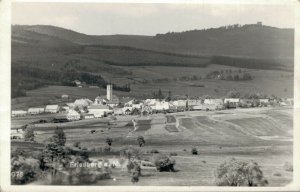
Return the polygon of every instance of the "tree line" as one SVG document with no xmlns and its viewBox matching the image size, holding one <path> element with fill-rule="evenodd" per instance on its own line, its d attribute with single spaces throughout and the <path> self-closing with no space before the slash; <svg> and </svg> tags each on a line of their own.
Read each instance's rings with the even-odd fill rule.
<svg viewBox="0 0 300 192">
<path fill-rule="evenodd" d="M 78 80 L 85 83 L 90 85 L 94 85 L 105 88 L 108 83 L 101 75 L 95 75 L 90 73 L 84 72 L 79 72 L 75 70 L 58 71 L 56 70 L 47 70 L 39 68 L 20 66 L 16 66 L 12 65 L 11 74 L 12 72 L 12 89 L 11 93 L 12 98 L 22 96 L 26 96 L 26 91 L 42 87 L 50 84 L 53 85 L 76 86 L 73 80 Z M 115 90 L 130 92 L 130 85 L 126 84 L 122 86 L 114 85 Z"/>
</svg>

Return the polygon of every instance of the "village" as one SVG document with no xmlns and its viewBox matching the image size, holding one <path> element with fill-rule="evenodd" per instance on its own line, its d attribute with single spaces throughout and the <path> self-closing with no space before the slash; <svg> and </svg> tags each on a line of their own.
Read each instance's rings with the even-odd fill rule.
<svg viewBox="0 0 300 192">
<path fill-rule="evenodd" d="M 111 115 L 117 116 L 124 115 L 137 115 L 146 116 L 150 114 L 161 113 L 172 113 L 186 111 L 194 111 L 201 110 L 208 111 L 229 109 L 238 108 L 266 107 L 277 106 L 293 106 L 293 98 L 278 98 L 274 97 L 270 98 L 259 98 L 247 99 L 235 97 L 233 98 L 190 98 L 186 96 L 180 98 L 168 99 L 154 99 L 139 100 L 134 98 L 126 97 L 120 98 L 113 94 L 113 84 L 107 84 L 107 95 L 97 96 L 93 101 L 87 98 L 76 99 L 74 102 L 70 102 L 69 96 L 64 93 L 61 97 L 62 101 L 67 101 L 62 105 L 47 105 L 44 107 L 32 107 L 27 110 L 12 110 L 12 117 L 18 117 L 45 114 L 53 114 L 53 122 L 58 123 L 72 121 L 76 121 L 84 119 L 102 118 Z"/>
</svg>

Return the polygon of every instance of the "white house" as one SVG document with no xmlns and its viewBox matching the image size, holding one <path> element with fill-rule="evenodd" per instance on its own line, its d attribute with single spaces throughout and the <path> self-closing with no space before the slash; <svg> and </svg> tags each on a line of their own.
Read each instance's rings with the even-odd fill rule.
<svg viewBox="0 0 300 192">
<path fill-rule="evenodd" d="M 187 100 L 188 104 L 188 106 L 190 106 L 201 105 L 202 103 L 203 102 L 199 99 L 195 99 L 197 100 Z"/>
<path fill-rule="evenodd" d="M 68 100 L 69 99 L 69 95 L 64 94 L 60 97 L 64 100 Z"/>
<path fill-rule="evenodd" d="M 143 103 L 138 103 L 136 104 L 132 104 L 133 109 L 134 108 L 141 109 L 143 105 Z"/>
<path fill-rule="evenodd" d="M 94 101 L 94 104 L 99 105 L 104 105 L 104 103 L 105 97 L 103 96 L 97 96 Z"/>
<path fill-rule="evenodd" d="M 80 85 L 82 88 L 81 83 L 79 80 L 74 80 L 74 83 L 77 84 L 75 85 L 79 87 Z"/>
<path fill-rule="evenodd" d="M 109 106 L 101 105 L 92 105 L 88 107 L 89 114 L 92 114 L 96 117 L 94 118 L 99 118 L 104 116 L 106 114 L 112 113 L 113 111 Z"/>
<path fill-rule="evenodd" d="M 76 101 L 75 99 L 74 106 L 75 107 L 79 107 L 77 108 L 81 109 L 85 107 L 87 107 L 93 103 L 91 100 L 87 99 L 77 99 Z"/>
<path fill-rule="evenodd" d="M 126 112 L 125 111 L 124 112 L 122 108 L 114 108 L 113 110 L 115 115 L 122 115 Z"/>
<path fill-rule="evenodd" d="M 131 107 L 123 107 L 122 109 L 124 114 L 128 115 L 132 113 L 131 112 L 133 111 L 133 108 Z"/>
<path fill-rule="evenodd" d="M 169 110 L 170 107 L 169 102 L 163 101 L 159 101 L 157 100 L 154 105 L 150 105 L 150 106 L 152 109 L 153 110 Z"/>
<path fill-rule="evenodd" d="M 26 116 L 27 115 L 27 111 L 21 110 L 12 110 L 11 116 L 14 117 Z"/>
<path fill-rule="evenodd" d="M 23 130 L 20 128 L 16 129 L 12 129 L 10 135 L 11 133 L 11 138 L 14 138 L 12 139 L 16 138 L 23 139 Z"/>
<path fill-rule="evenodd" d="M 80 115 L 77 111 L 73 110 L 69 110 L 66 116 L 69 121 L 73 121 L 78 120 L 80 119 Z"/>
<path fill-rule="evenodd" d="M 106 105 L 107 105 L 113 108 L 119 105 L 119 100 L 117 99 L 114 99 L 106 101 Z"/>
<path fill-rule="evenodd" d="M 262 103 L 269 103 L 269 99 L 259 99 L 259 102 Z"/>
<path fill-rule="evenodd" d="M 150 105 L 148 106 L 153 105 L 155 104 L 157 100 L 155 99 L 146 99 L 144 103 L 146 104 L 144 105 Z"/>
<path fill-rule="evenodd" d="M 225 98 L 224 101 L 224 103 L 233 103 L 237 104 L 241 101 L 240 100 L 239 98 Z"/>
<path fill-rule="evenodd" d="M 204 104 L 213 105 L 223 105 L 223 100 L 221 99 L 205 99 L 204 102 Z"/>
<path fill-rule="evenodd" d="M 174 106 L 179 107 L 186 107 L 187 100 L 176 100 L 172 102 Z"/>
<path fill-rule="evenodd" d="M 45 112 L 45 109 L 43 108 L 29 108 L 28 110 L 28 114 L 35 115 L 36 114 L 40 114 Z"/>
<path fill-rule="evenodd" d="M 48 113 L 58 113 L 60 108 L 58 105 L 47 105 L 45 109 L 45 112 Z"/>
</svg>

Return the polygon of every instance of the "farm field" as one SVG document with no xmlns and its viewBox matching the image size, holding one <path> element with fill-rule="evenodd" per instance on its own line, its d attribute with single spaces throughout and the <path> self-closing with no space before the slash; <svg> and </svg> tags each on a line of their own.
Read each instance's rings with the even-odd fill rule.
<svg viewBox="0 0 300 192">
<path fill-rule="evenodd" d="M 223 97 L 227 94 L 228 90 L 235 90 L 239 92 L 243 95 L 248 93 L 256 93 L 275 94 L 280 97 L 292 97 L 293 93 L 293 73 L 289 72 L 272 70 L 263 70 L 247 69 L 245 70 L 255 78 L 250 81 L 231 81 L 208 79 L 203 78 L 209 73 L 216 70 L 237 70 L 241 68 L 217 65 L 210 65 L 202 68 L 190 67 L 144 66 L 123 68 L 127 70 L 129 69 L 133 74 L 125 76 L 120 75 L 112 77 L 110 73 L 102 73 L 95 72 L 95 74 L 102 75 L 106 79 L 110 80 L 118 85 L 129 83 L 131 88 L 131 92 L 114 91 L 114 94 L 120 97 L 150 98 L 152 94 L 160 88 L 166 96 L 169 90 L 173 95 L 183 95 L 187 94 L 191 96 L 198 96 L 209 95 L 215 97 Z M 105 94 L 105 88 L 83 88 L 51 85 L 46 87 L 27 91 L 27 97 L 12 98 L 12 109 L 25 109 L 29 107 L 39 106 L 43 106 L 47 104 L 57 103 L 62 104 L 61 97 L 62 94 L 67 94 L 71 97 L 70 102 L 78 98 L 88 98 L 92 100 L 97 96 Z M 195 76 L 202 77 L 202 79 L 185 81 L 181 80 L 174 81 L 174 78 L 179 78 L 184 76 L 189 77 Z M 149 81 L 168 78 L 168 81 L 143 83 L 142 82 L 146 80 Z"/>
<path fill-rule="evenodd" d="M 265 176 L 269 182 L 269 186 L 283 186 L 289 184 L 292 180 L 292 173 L 283 169 L 286 162 L 292 163 L 293 151 L 293 145 L 291 131 L 292 109 L 284 108 L 261 108 L 257 109 L 239 109 L 219 111 L 194 111 L 179 113 L 168 114 L 169 123 L 166 116 L 162 114 L 158 114 L 150 116 L 145 121 L 145 117 L 133 116 L 117 116 L 117 120 L 114 120 L 111 126 L 106 125 L 107 120 L 89 120 L 81 122 L 68 123 L 67 125 L 63 123 L 59 126 L 64 128 L 67 139 L 66 146 L 72 146 L 74 142 L 80 142 L 82 147 L 89 149 L 103 147 L 107 144 L 105 141 L 108 136 L 113 139 L 112 147 L 113 151 L 117 151 L 126 146 L 137 146 L 136 138 L 141 135 L 145 138 L 146 144 L 144 147 L 140 148 L 146 156 L 152 157 L 148 152 L 154 149 L 161 153 L 168 154 L 172 152 L 178 155 L 173 157 L 176 161 L 175 168 L 178 172 L 158 172 L 145 170 L 141 172 L 145 174 L 136 185 L 180 185 L 209 186 L 214 185 L 213 178 L 213 171 L 220 163 L 233 157 L 247 161 L 254 160 L 261 166 Z M 117 169 L 112 169 L 112 176 L 116 180 L 104 180 L 100 181 L 95 185 L 132 185 L 128 172 Z M 44 143 L 54 132 L 54 128 L 47 128 L 47 125 L 37 125 L 35 140 L 39 143 Z M 130 123 L 133 118 L 142 124 L 146 128 L 135 131 L 133 125 Z M 196 147 L 198 151 L 198 155 L 191 155 L 191 148 Z M 173 116 L 178 123 L 174 124 Z M 97 131 L 92 135 L 91 130 Z M 167 125 L 173 125 L 172 129 Z M 172 131 L 175 127 L 178 131 Z M 280 176 L 275 175 L 280 172 Z M 11 121 L 14 123 L 15 119 Z"/>
</svg>

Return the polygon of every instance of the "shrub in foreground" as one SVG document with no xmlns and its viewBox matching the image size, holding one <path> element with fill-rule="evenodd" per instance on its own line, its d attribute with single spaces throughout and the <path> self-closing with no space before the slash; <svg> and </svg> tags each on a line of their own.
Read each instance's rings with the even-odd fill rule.
<svg viewBox="0 0 300 192">
<path fill-rule="evenodd" d="M 263 173 L 260 167 L 257 163 L 253 161 L 247 162 L 241 161 L 234 158 L 232 158 L 232 159 L 221 164 L 220 164 L 214 172 L 214 176 L 216 185 L 221 186 L 264 186 L 268 184 L 268 181 L 264 178 Z"/>
<path fill-rule="evenodd" d="M 170 171 L 174 172 L 175 170 L 174 168 L 175 164 L 175 160 L 166 155 L 162 154 L 163 155 L 159 155 L 154 158 L 154 163 L 156 167 L 160 172 L 165 171 L 169 172 Z"/>
</svg>

